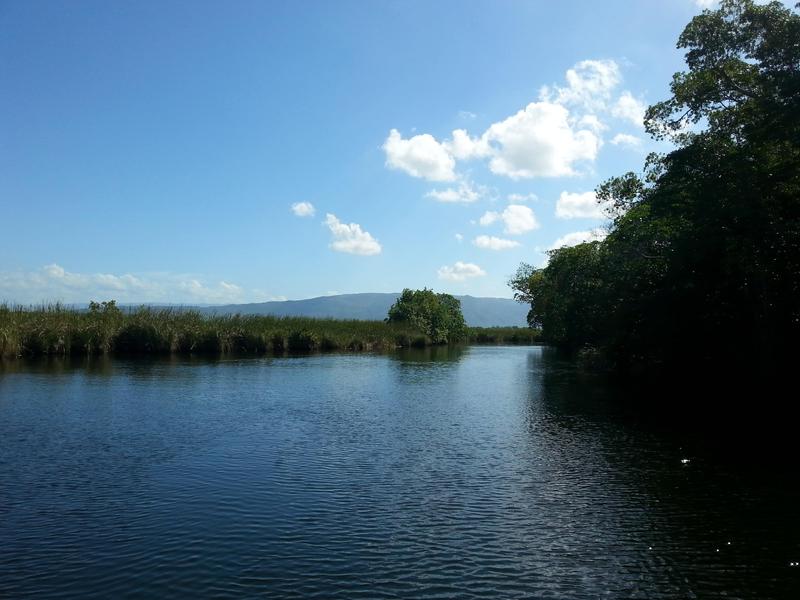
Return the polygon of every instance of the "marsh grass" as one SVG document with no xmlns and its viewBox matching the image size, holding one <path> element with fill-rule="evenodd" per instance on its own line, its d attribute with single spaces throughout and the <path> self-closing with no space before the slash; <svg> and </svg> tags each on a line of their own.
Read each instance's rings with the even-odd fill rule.
<svg viewBox="0 0 800 600">
<path fill-rule="evenodd" d="M 424 347 L 432 344 L 428 337 L 404 324 L 390 324 L 380 321 L 345 320 L 245 315 L 204 315 L 192 310 L 144 307 L 133 309 L 119 309 L 112 303 L 104 303 L 86 311 L 77 310 L 57 304 L 29 307 L 0 305 L 0 357 L 6 358 L 43 355 L 164 354 L 274 354 L 337 351 L 382 351 L 402 347 Z M 515 328 L 469 328 L 467 343 L 535 343 L 535 331 Z"/>
<path fill-rule="evenodd" d="M 476 327 L 467 327 L 467 343 L 476 345 L 485 344 L 524 345 L 532 345 L 541 343 L 540 338 L 540 331 L 525 327 L 490 327 L 486 328 Z"/>
</svg>

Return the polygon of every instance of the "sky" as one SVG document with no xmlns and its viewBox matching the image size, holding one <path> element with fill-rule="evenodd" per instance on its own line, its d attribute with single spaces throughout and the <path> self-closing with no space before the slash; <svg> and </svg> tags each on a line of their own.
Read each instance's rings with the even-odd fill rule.
<svg viewBox="0 0 800 600">
<path fill-rule="evenodd" d="M 642 169 L 645 154 L 666 148 L 646 136 L 641 121 L 645 106 L 668 97 L 671 74 L 684 69 L 683 54 L 674 44 L 691 17 L 713 3 L 703 0 L 348 2 L 129 2 L 113 1 L 37 2 L 5 0 L 0 7 L 0 300 L 14 303 L 79 302 L 238 303 L 426 287 L 453 294 L 512 297 L 507 282 L 522 262 L 544 266 L 548 249 L 603 237 L 607 220 L 592 191 L 608 177 Z"/>
</svg>

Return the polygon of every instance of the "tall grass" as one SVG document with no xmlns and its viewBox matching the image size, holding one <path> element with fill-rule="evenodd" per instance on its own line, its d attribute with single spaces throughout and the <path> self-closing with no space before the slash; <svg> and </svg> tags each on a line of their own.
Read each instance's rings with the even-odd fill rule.
<svg viewBox="0 0 800 600">
<path fill-rule="evenodd" d="M 522 345 L 531 345 L 540 343 L 540 331 L 525 327 L 467 327 L 467 342 L 470 344 L 489 344 Z"/>
<path fill-rule="evenodd" d="M 57 304 L 34 307 L 11 306 L 2 304 L 0 308 L 0 357 L 52 355 L 139 354 L 229 354 L 300 353 L 322 351 L 379 351 L 402 347 L 431 345 L 430 338 L 402 324 L 388 324 L 381 321 L 343 320 L 290 317 L 232 315 L 203 315 L 195 311 L 170 308 L 141 308 L 122 311 L 111 304 L 88 311 L 79 311 Z M 486 329 L 470 328 L 467 341 L 475 343 L 535 343 L 531 330 L 508 328 Z"/>
</svg>

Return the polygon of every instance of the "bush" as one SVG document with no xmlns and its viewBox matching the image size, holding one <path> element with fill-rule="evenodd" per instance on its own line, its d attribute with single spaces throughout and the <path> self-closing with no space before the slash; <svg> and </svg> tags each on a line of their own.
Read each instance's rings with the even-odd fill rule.
<svg viewBox="0 0 800 600">
<path fill-rule="evenodd" d="M 427 289 L 417 290 L 404 289 L 397 301 L 390 307 L 386 321 L 390 323 L 401 323 L 409 325 L 430 338 L 433 343 L 437 344 L 460 341 L 465 337 L 466 327 L 459 300 L 448 294 L 437 294 Z"/>
<path fill-rule="evenodd" d="M 297 331 L 292 333 L 288 336 L 287 343 L 287 348 L 289 352 L 310 352 L 316 349 L 318 345 L 318 341 L 316 336 L 314 333 L 307 331 Z"/>
</svg>

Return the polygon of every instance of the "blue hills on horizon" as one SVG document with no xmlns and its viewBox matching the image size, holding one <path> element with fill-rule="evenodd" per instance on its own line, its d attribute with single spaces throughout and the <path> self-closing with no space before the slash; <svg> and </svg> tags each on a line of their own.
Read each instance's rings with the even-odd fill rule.
<svg viewBox="0 0 800 600">
<path fill-rule="evenodd" d="M 389 309 L 399 296 L 399 293 L 361 293 L 324 296 L 300 300 L 274 301 L 258 303 L 236 304 L 200 307 L 201 312 L 208 314 L 233 314 L 289 316 L 365 320 L 383 320 L 387 315 Z M 464 296 L 456 296 L 460 301 L 465 320 L 469 326 L 480 327 L 506 327 L 510 326 L 527 327 L 526 317 L 530 306 L 505 298 Z"/>
</svg>

